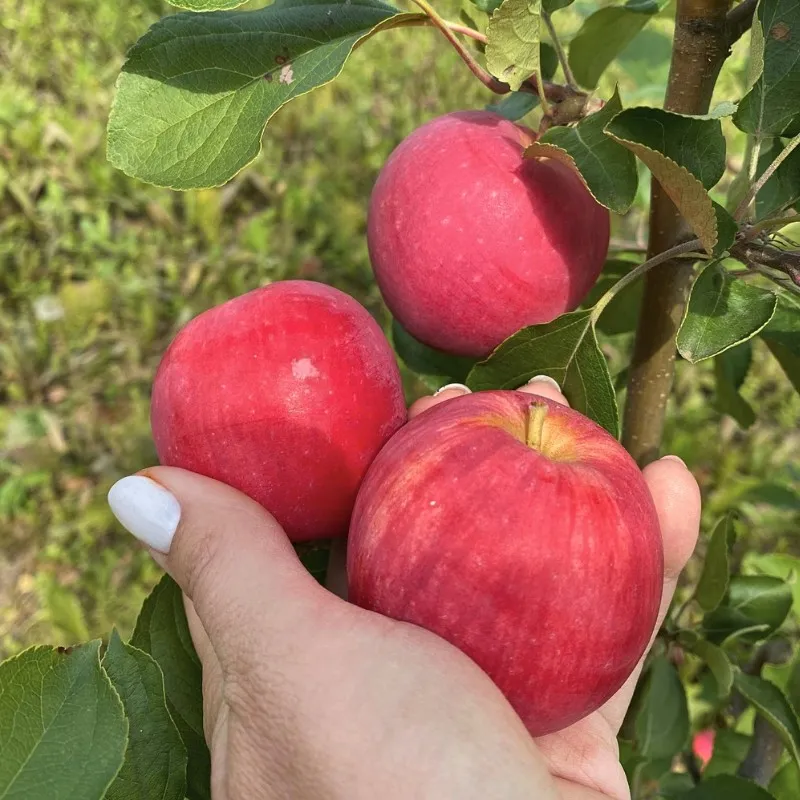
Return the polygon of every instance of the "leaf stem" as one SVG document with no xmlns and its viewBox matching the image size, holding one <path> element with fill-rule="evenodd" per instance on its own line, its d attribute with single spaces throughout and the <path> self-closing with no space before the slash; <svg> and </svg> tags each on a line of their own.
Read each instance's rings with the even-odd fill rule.
<svg viewBox="0 0 800 800">
<path fill-rule="evenodd" d="M 578 90 L 578 86 L 573 73 L 569 64 L 567 55 L 561 43 L 552 21 L 550 14 L 543 10 L 542 17 L 551 39 L 554 48 L 563 71 L 568 86 L 574 90 Z"/>
<path fill-rule="evenodd" d="M 692 253 L 703 246 L 699 239 L 694 239 L 677 245 L 654 256 L 632 270 L 615 283 L 593 306 L 591 316 L 592 321 L 594 324 L 612 299 L 623 289 L 651 269 L 676 257 L 691 253 L 694 259 L 707 258 L 705 253 Z"/>
<path fill-rule="evenodd" d="M 734 213 L 734 217 L 738 222 L 744 217 L 747 212 L 750 205 L 755 199 L 758 193 L 772 176 L 781 164 L 800 144 L 800 133 L 787 143 L 786 147 L 781 151 L 751 188 L 742 200 Z"/>
<path fill-rule="evenodd" d="M 506 94 L 510 92 L 510 88 L 507 84 L 496 79 L 480 66 L 473 56 L 457 37 L 456 32 L 452 30 L 449 23 L 425 0 L 412 0 L 427 15 L 433 25 L 439 29 L 448 40 L 459 55 L 473 73 L 481 82 L 486 87 L 497 94 Z"/>
</svg>

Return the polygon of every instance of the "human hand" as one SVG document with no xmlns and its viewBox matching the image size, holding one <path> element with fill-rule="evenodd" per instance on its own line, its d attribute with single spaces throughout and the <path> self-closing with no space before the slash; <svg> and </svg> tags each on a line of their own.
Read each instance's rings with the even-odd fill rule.
<svg viewBox="0 0 800 800">
<path fill-rule="evenodd" d="M 615 739 L 639 672 L 603 708 L 568 729 L 534 741 L 494 684 L 461 652 L 430 632 L 351 606 L 319 585 L 302 567 L 281 527 L 260 506 L 224 484 L 177 469 L 158 467 L 122 481 L 113 488 L 108 499 L 121 522 L 147 545 L 184 591 L 191 634 L 203 666 L 204 724 L 212 758 L 212 792 L 215 800 L 270 798 L 358 800 L 362 798 L 523 798 L 579 800 L 629 797 Z M 655 500 L 664 539 L 666 572 L 661 617 L 666 613 L 678 575 L 694 547 L 699 524 L 699 490 L 682 462 L 666 458 L 647 467 L 643 473 Z M 411 417 L 464 391 L 456 388 L 417 401 L 409 411 Z M 536 381 L 520 390 L 566 402 L 562 395 L 546 382 Z"/>
</svg>

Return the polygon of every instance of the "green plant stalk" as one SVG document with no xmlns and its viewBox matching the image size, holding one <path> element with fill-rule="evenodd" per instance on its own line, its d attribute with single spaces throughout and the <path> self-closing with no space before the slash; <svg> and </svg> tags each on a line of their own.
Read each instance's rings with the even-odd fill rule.
<svg viewBox="0 0 800 800">
<path fill-rule="evenodd" d="M 663 433 L 666 408 L 674 377 L 675 339 L 684 313 L 693 274 L 692 262 L 683 259 L 666 261 L 661 269 L 651 272 L 646 279 L 630 372 L 622 441 L 633 457 L 643 466 L 658 457 Z M 707 114 L 715 84 L 723 63 L 729 52 L 731 37 L 727 17 L 729 0 L 678 0 L 670 70 L 664 108 L 686 114 Z M 652 185 L 648 254 L 651 258 L 677 245 L 688 233 L 686 224 L 675 206 L 656 180 Z"/>
<path fill-rule="evenodd" d="M 797 134 L 794 138 L 789 141 L 786 146 L 778 155 L 761 176 L 752 186 L 740 203 L 734 214 L 734 218 L 740 222 L 747 212 L 750 205 L 755 199 L 758 193 L 772 176 L 783 162 L 800 144 L 800 134 Z"/>
<path fill-rule="evenodd" d="M 550 14 L 542 10 L 542 18 L 548 31 L 552 43 L 555 50 L 566 81 L 570 88 L 578 91 L 578 85 L 570 66 L 567 55 L 562 45 L 552 21 Z"/>
<path fill-rule="evenodd" d="M 592 322 L 596 323 L 599 317 L 610 302 L 620 291 L 653 268 L 671 259 L 679 257 L 685 257 L 691 254 L 693 260 L 707 258 L 707 254 L 699 252 L 695 253 L 690 252 L 702 247 L 702 243 L 698 238 L 693 240 L 680 244 L 649 259 L 636 267 L 614 284 L 593 306 L 591 316 Z"/>
<path fill-rule="evenodd" d="M 433 25 L 439 29 L 469 68 L 482 84 L 497 94 L 504 94 L 510 92 L 510 86 L 496 79 L 480 66 L 466 47 L 461 43 L 456 34 L 449 26 L 446 20 L 440 16 L 436 10 L 425 0 L 412 0 L 427 16 Z"/>
</svg>

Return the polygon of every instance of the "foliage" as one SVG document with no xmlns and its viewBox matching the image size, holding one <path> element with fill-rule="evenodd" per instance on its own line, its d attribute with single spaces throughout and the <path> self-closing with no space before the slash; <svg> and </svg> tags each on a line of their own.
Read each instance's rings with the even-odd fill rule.
<svg viewBox="0 0 800 800">
<path fill-rule="evenodd" d="M 109 1 L 70 0 L 56 9 L 33 0 L 1 12 L 12 37 L 0 47 L 6 68 L 0 76 L 0 436 L 0 516 L 4 557 L 0 564 L 0 651 L 10 654 L 43 637 L 71 643 L 119 626 L 101 659 L 97 641 L 70 651 L 32 648 L 0 664 L 0 742 L 16 704 L 34 699 L 54 715 L 25 731 L 28 769 L 0 768 L 0 793 L 27 791 L 32 772 L 48 756 L 60 714 L 75 706 L 69 760 L 77 782 L 57 788 L 67 796 L 124 798 L 148 791 L 163 797 L 208 797 L 208 753 L 203 739 L 200 676 L 176 586 L 164 578 L 145 602 L 129 642 L 135 611 L 157 579 L 156 567 L 118 538 L 103 495 L 114 479 L 155 460 L 146 420 L 149 386 L 157 358 L 178 327 L 204 308 L 267 281 L 293 276 L 324 279 L 356 295 L 391 328 L 370 276 L 363 234 L 365 201 L 378 168 L 403 135 L 436 112 L 496 103 L 421 16 L 373 1 L 279 0 L 265 9 L 226 0 L 185 0 L 181 15 L 156 0 L 121 8 Z M 621 736 L 623 762 L 636 797 L 760 798 L 797 796 L 800 756 L 797 555 L 792 533 L 800 516 L 797 463 L 798 301 L 780 264 L 793 230 L 771 221 L 797 205 L 797 130 L 798 10 L 783 0 L 761 0 L 747 78 L 745 36 L 723 68 L 712 113 L 692 117 L 661 110 L 672 27 L 671 8 L 647 1 L 600 8 L 590 2 L 507 0 L 502 4 L 481 2 L 465 11 L 486 36 L 484 86 L 519 88 L 497 107 L 544 133 L 525 155 L 557 158 L 577 170 L 598 201 L 624 216 L 614 221 L 615 248 L 596 290 L 579 311 L 519 332 L 478 365 L 431 351 L 394 324 L 392 341 L 403 360 L 409 399 L 449 379 L 466 380 L 473 388 L 516 387 L 534 374 L 553 374 L 574 405 L 616 434 L 640 293 L 630 275 L 638 259 L 650 173 L 659 180 L 698 239 L 681 252 L 706 263 L 694 285 L 676 343 L 681 356 L 664 444 L 689 462 L 704 489 L 704 538 L 654 648 Z M 737 774 L 752 747 L 755 714 L 767 721 L 785 748 L 772 785 L 762 789 Z M 552 20 L 569 53 L 553 78 L 576 85 L 542 84 L 549 52 L 538 48 Z M 751 175 L 758 179 L 782 153 L 788 156 L 754 201 L 754 226 L 740 226 Z M 717 728 L 715 759 L 702 771 L 691 746 L 694 732 Z M 602 109 L 580 87 L 596 87 Z M 108 157 L 105 161 L 103 126 L 108 114 Z M 787 640 L 794 656 L 775 656 Z M 187 190 L 176 194 L 139 181 Z M 483 71 L 479 47 L 470 64 Z M 102 741 L 86 738 L 99 725 Z"/>
</svg>

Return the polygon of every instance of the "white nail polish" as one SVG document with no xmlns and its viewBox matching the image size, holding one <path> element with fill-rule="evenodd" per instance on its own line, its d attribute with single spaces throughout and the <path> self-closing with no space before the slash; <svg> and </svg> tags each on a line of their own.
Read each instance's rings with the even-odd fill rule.
<svg viewBox="0 0 800 800">
<path fill-rule="evenodd" d="M 463 394 L 471 393 L 471 391 L 466 385 L 459 383 L 452 383 L 441 387 L 434 393 L 434 397 L 448 390 L 462 390 Z"/>
<path fill-rule="evenodd" d="M 176 498 L 167 490 L 152 480 L 143 476 L 128 476 L 116 482 L 111 488 L 108 494 L 108 503 L 113 513 L 122 525 L 134 536 L 149 547 L 163 553 L 168 553 L 181 516 L 181 508 Z"/>
<path fill-rule="evenodd" d="M 554 379 L 549 376 L 543 375 L 537 375 L 530 379 L 525 385 L 529 385 L 537 382 L 542 383 L 548 384 L 557 391 L 561 393 L 561 389 L 559 385 Z"/>
</svg>

